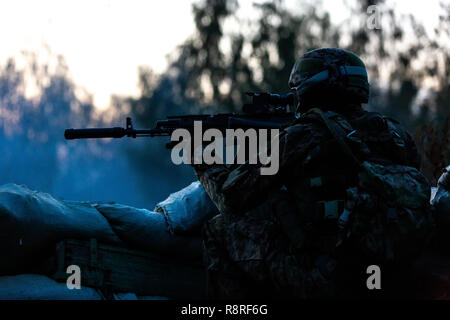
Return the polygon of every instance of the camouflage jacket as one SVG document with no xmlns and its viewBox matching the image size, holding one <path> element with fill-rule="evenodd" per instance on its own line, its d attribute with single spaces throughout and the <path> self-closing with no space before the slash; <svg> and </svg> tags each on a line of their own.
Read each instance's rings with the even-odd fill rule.
<svg viewBox="0 0 450 320">
<path fill-rule="evenodd" d="M 241 214 L 253 208 L 269 197 L 271 193 L 285 186 L 291 189 L 299 188 L 303 191 L 308 191 L 303 188 L 305 179 L 312 178 L 311 174 L 323 171 L 332 172 L 340 172 L 344 175 L 356 170 L 353 165 L 338 148 L 330 148 L 321 154 L 324 145 L 335 145 L 332 135 L 322 121 L 315 115 L 306 115 L 296 121 L 290 126 L 281 131 L 279 135 L 279 172 L 274 175 L 260 175 L 260 165 L 243 164 L 230 169 L 222 165 L 208 166 L 195 166 L 196 174 L 212 200 L 223 214 Z M 356 111 L 349 114 L 339 114 L 332 112 L 326 112 L 327 116 L 333 118 L 342 128 L 347 136 L 355 127 L 357 133 L 352 135 L 365 142 L 363 146 L 368 146 L 370 150 L 356 150 L 356 154 L 364 158 L 376 158 L 377 161 L 402 164 L 418 168 L 420 164 L 420 159 L 414 142 L 410 135 L 394 120 L 384 117 L 377 113 L 367 112 L 357 108 Z M 349 128 L 348 123 L 354 125 Z"/>
<path fill-rule="evenodd" d="M 195 166 L 196 174 L 209 195 L 218 207 L 221 214 L 205 223 L 204 236 L 208 269 L 214 291 L 225 297 L 234 297 L 244 293 L 243 284 L 251 279 L 254 283 L 248 287 L 259 288 L 251 291 L 261 293 L 263 288 L 277 296 L 284 294 L 294 297 L 329 297 L 337 293 L 358 296 L 360 292 L 365 292 L 365 268 L 372 264 L 383 266 L 384 274 L 392 274 L 398 284 L 403 266 L 416 256 L 425 238 L 429 186 L 418 170 L 420 161 L 413 139 L 395 121 L 375 113 L 366 112 L 359 108 L 346 114 L 339 114 L 331 111 L 306 114 L 279 133 L 279 172 L 274 175 L 260 175 L 260 165 L 245 164 L 230 168 L 223 166 Z M 343 141 L 352 150 L 346 153 L 338 141 Z M 335 123 L 334 134 L 323 116 Z"/>
</svg>

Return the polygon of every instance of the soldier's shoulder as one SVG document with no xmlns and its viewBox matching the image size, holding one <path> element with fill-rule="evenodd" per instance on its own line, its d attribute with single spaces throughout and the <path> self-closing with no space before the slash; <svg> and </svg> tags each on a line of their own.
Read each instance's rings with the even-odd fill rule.
<svg viewBox="0 0 450 320">
<path fill-rule="evenodd" d="M 397 120 L 389 116 L 383 115 L 382 113 L 371 111 L 364 111 L 356 117 L 351 117 L 351 122 L 363 127 L 368 130 L 373 129 L 379 132 L 388 131 L 395 131 L 403 133 L 405 130 L 401 123 Z"/>
<path fill-rule="evenodd" d="M 410 134 L 402 123 L 394 118 L 387 116 L 383 116 L 386 122 L 388 127 L 392 132 L 396 133 L 405 139 L 410 139 Z"/>
<path fill-rule="evenodd" d="M 313 118 L 300 118 L 296 120 L 289 126 L 283 129 L 282 138 L 287 146 L 294 147 L 299 150 L 303 149 L 302 145 L 306 148 L 314 144 L 317 144 L 324 140 L 329 134 L 326 128 L 320 120 Z"/>
<path fill-rule="evenodd" d="M 289 134 L 294 134 L 315 133 L 324 133 L 324 128 L 322 120 L 314 114 L 307 115 L 303 115 L 299 118 L 294 121 L 291 125 L 285 128 L 285 131 Z"/>
</svg>

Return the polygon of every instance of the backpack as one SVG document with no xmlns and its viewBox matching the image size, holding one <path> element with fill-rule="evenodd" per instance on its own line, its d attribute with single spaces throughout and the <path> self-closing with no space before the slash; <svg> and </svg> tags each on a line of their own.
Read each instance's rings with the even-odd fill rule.
<svg viewBox="0 0 450 320">
<path fill-rule="evenodd" d="M 427 243 L 433 226 L 429 201 L 431 189 L 427 180 L 417 168 L 411 166 L 391 162 L 381 163 L 376 161 L 359 159 L 352 150 L 345 138 L 347 135 L 339 124 L 329 115 L 318 109 L 312 109 L 308 112 L 319 116 L 343 152 L 354 164 L 358 171 L 356 185 L 346 190 L 345 208 L 338 220 L 340 232 L 337 246 L 348 244 L 361 255 L 371 261 L 382 263 L 400 262 L 412 259 L 418 255 Z"/>
</svg>

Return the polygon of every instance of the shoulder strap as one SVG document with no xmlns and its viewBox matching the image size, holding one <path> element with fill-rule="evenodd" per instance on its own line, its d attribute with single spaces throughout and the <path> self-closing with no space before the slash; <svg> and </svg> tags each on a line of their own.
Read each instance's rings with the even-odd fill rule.
<svg viewBox="0 0 450 320">
<path fill-rule="evenodd" d="M 342 150 L 354 163 L 356 165 L 361 168 L 361 162 L 354 154 L 351 149 L 347 144 L 342 138 L 338 131 L 337 125 L 327 117 L 323 111 L 317 108 L 312 108 L 306 113 L 313 113 L 318 115 L 326 126 L 333 137 L 337 142 Z"/>
</svg>

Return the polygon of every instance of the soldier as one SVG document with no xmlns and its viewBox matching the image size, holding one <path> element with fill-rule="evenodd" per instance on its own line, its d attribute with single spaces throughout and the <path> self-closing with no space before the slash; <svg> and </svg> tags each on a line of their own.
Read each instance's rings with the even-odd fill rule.
<svg viewBox="0 0 450 320">
<path fill-rule="evenodd" d="M 216 298 L 278 297 L 297 298 L 358 297 L 369 292 L 366 282 L 368 265 L 380 266 L 382 274 L 382 293 L 399 294 L 398 288 L 407 283 L 399 283 L 408 273 L 408 267 L 426 240 L 429 224 L 428 202 L 430 189 L 426 179 L 417 171 L 420 161 L 413 139 L 396 121 L 377 113 L 364 111 L 360 104 L 368 102 L 369 86 L 365 65 L 355 54 L 342 49 L 324 48 L 308 52 L 297 61 L 292 70 L 288 84 L 296 97 L 296 120 L 279 133 L 279 153 L 280 169 L 274 176 L 260 175 L 260 165 L 243 164 L 233 168 L 217 165 L 208 166 L 200 165 L 194 166 L 197 176 L 221 213 L 206 223 L 204 229 L 204 242 L 209 281 L 209 294 Z"/>
</svg>

